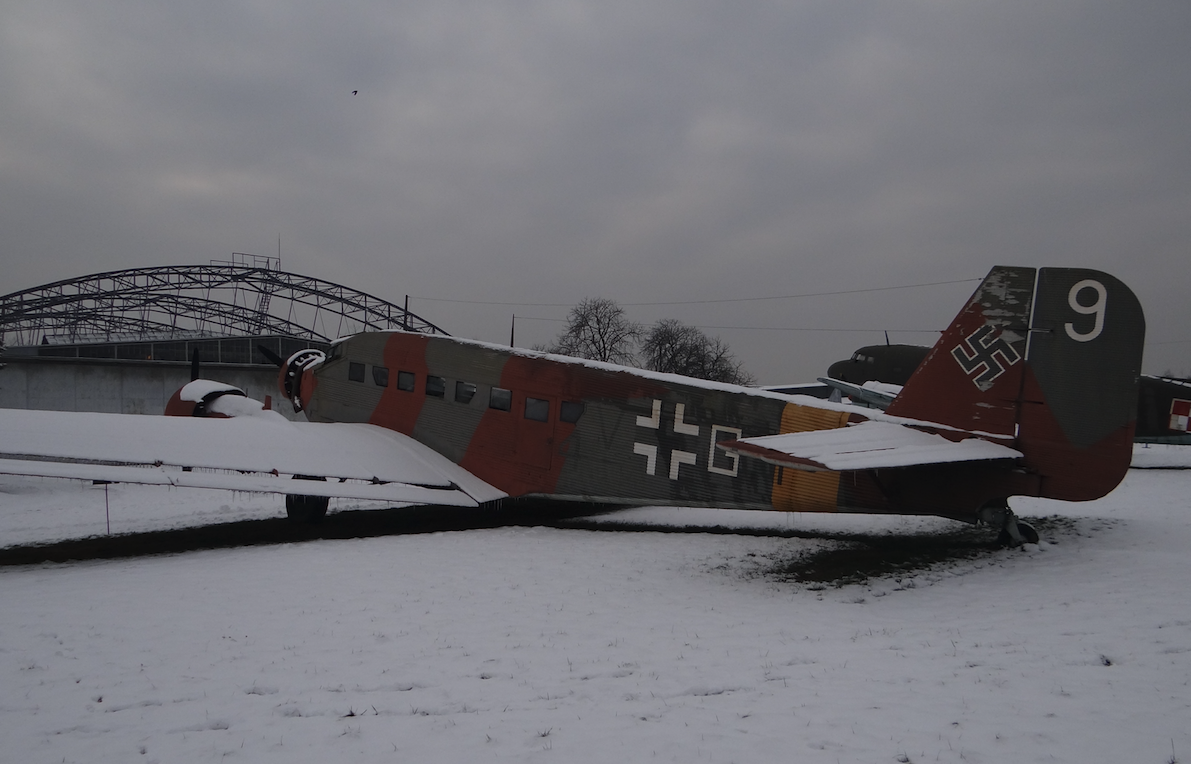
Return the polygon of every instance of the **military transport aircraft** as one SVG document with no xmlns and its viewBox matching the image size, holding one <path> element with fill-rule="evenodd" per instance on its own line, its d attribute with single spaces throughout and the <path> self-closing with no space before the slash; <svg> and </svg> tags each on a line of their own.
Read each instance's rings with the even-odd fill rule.
<svg viewBox="0 0 1191 764">
<path fill-rule="evenodd" d="M 0 472 L 285 493 L 290 516 L 314 520 L 326 512 L 328 496 L 414 504 L 475 506 L 536 499 L 593 502 L 609 505 L 671 505 L 764 510 L 923 514 L 996 525 L 1007 544 L 1038 539 L 1009 509 L 1010 496 L 1035 496 L 1077 501 L 1099 498 L 1116 487 L 1130 463 L 1144 327 L 1142 308 L 1129 288 L 1110 275 L 1086 269 L 997 267 L 991 271 L 890 406 L 883 411 L 459 339 L 394 331 L 357 334 L 335 343 L 327 357 L 311 349 L 294 355 L 280 372 L 281 389 L 295 409 L 305 410 L 309 423 L 292 423 L 224 385 L 200 379 L 184 387 L 170 404 L 171 412 L 193 415 L 164 417 L 9 410 L 0 412 Z"/>
<path fill-rule="evenodd" d="M 827 377 L 819 379 L 823 384 L 851 398 L 854 402 L 863 403 L 883 410 L 888 408 L 918 366 L 932 350 L 927 346 L 888 344 L 861 347 L 848 359 L 833 363 L 829 368 Z M 1191 380 L 1173 377 L 1142 374 L 1139 379 L 1134 442 L 1191 445 Z"/>
<path fill-rule="evenodd" d="M 830 365 L 827 374 L 828 378 L 854 384 L 861 385 L 870 380 L 904 387 L 909 378 L 925 358 L 931 348 L 926 346 L 899 344 L 887 344 L 861 347 L 855 351 L 849 359 L 838 361 Z"/>
</svg>

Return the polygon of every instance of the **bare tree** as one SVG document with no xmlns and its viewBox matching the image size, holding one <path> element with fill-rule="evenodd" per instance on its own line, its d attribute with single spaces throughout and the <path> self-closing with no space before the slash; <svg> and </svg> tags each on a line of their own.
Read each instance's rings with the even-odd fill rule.
<svg viewBox="0 0 1191 764">
<path fill-rule="evenodd" d="M 623 309 L 614 301 L 604 298 L 586 298 L 570 310 L 565 329 L 547 350 L 551 352 L 593 360 L 624 364 L 634 364 L 634 347 L 642 332 L 642 326 L 628 320 Z"/>
<path fill-rule="evenodd" d="M 555 353 L 589 359 L 629 365 L 642 365 L 648 369 L 715 381 L 751 385 L 755 380 L 734 357 L 725 343 L 717 337 L 710 337 L 697 328 L 672 319 L 658 321 L 646 331 L 641 325 L 628 320 L 622 307 L 607 298 L 585 298 L 568 313 L 566 327 L 551 345 L 539 349 Z M 637 342 L 641 342 L 639 363 L 634 351 Z"/>
<path fill-rule="evenodd" d="M 690 371 L 698 369 L 703 342 L 706 338 L 701 331 L 694 327 L 686 325 L 674 319 L 665 319 L 659 321 L 649 328 L 642 342 L 641 353 L 644 366 L 649 369 L 663 372 L 690 375 Z"/>
<path fill-rule="evenodd" d="M 755 380 L 734 357 L 725 343 L 717 337 L 709 337 L 696 327 L 690 326 L 673 319 L 664 319 L 654 324 L 645 335 L 641 345 L 641 352 L 645 367 L 653 370 L 684 375 L 708 380 L 740 384 L 752 384 Z"/>
</svg>

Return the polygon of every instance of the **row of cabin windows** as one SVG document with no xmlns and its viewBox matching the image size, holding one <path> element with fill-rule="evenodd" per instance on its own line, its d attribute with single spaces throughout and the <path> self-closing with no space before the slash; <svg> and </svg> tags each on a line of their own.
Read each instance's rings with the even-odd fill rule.
<svg viewBox="0 0 1191 764">
<path fill-rule="evenodd" d="M 549 418 L 550 401 L 526 396 L 524 418 L 532 420 L 546 422 Z M 509 412 L 512 407 L 512 391 L 494 386 L 490 390 L 488 408 Z M 576 423 L 584 411 L 584 403 L 575 401 L 562 401 L 560 405 L 559 420 L 565 423 Z M 456 403 L 469 404 L 478 391 L 477 384 L 456 380 L 453 396 Z M 427 375 L 425 389 L 426 396 L 446 399 L 447 380 L 441 376 Z M 416 378 L 413 372 L 397 371 L 397 389 L 408 392 L 414 392 Z M 352 361 L 348 365 L 348 381 L 363 383 L 366 377 L 366 364 Z M 387 387 L 389 382 L 389 368 L 372 366 L 373 383 L 381 387 Z"/>
</svg>

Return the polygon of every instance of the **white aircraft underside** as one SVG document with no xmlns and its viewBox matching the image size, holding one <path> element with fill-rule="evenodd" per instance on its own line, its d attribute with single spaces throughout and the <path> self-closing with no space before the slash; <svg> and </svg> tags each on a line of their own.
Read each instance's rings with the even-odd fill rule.
<svg viewBox="0 0 1191 764">
<path fill-rule="evenodd" d="M 271 411 L 226 419 L 0 409 L 0 430 L 5 434 L 0 449 L 0 473 L 251 491 L 301 494 L 411 503 L 474 506 L 507 495 L 404 434 L 369 424 L 314 424 L 289 421 Z M 327 479 L 319 480 L 292 481 L 295 474 Z"/>
</svg>

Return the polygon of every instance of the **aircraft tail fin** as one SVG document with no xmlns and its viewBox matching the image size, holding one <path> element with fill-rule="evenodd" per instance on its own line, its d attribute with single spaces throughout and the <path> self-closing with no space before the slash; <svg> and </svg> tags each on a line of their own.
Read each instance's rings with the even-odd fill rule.
<svg viewBox="0 0 1191 764">
<path fill-rule="evenodd" d="M 1087 500 L 1104 495 L 1119 483 L 1130 463 L 1145 326 L 1142 309 L 1131 289 L 1109 274 L 1086 269 L 1006 267 L 994 267 L 887 410 L 890 414 L 985 434 L 1021 450 L 1025 469 L 1039 478 L 1039 495 L 1066 500 Z"/>
</svg>

